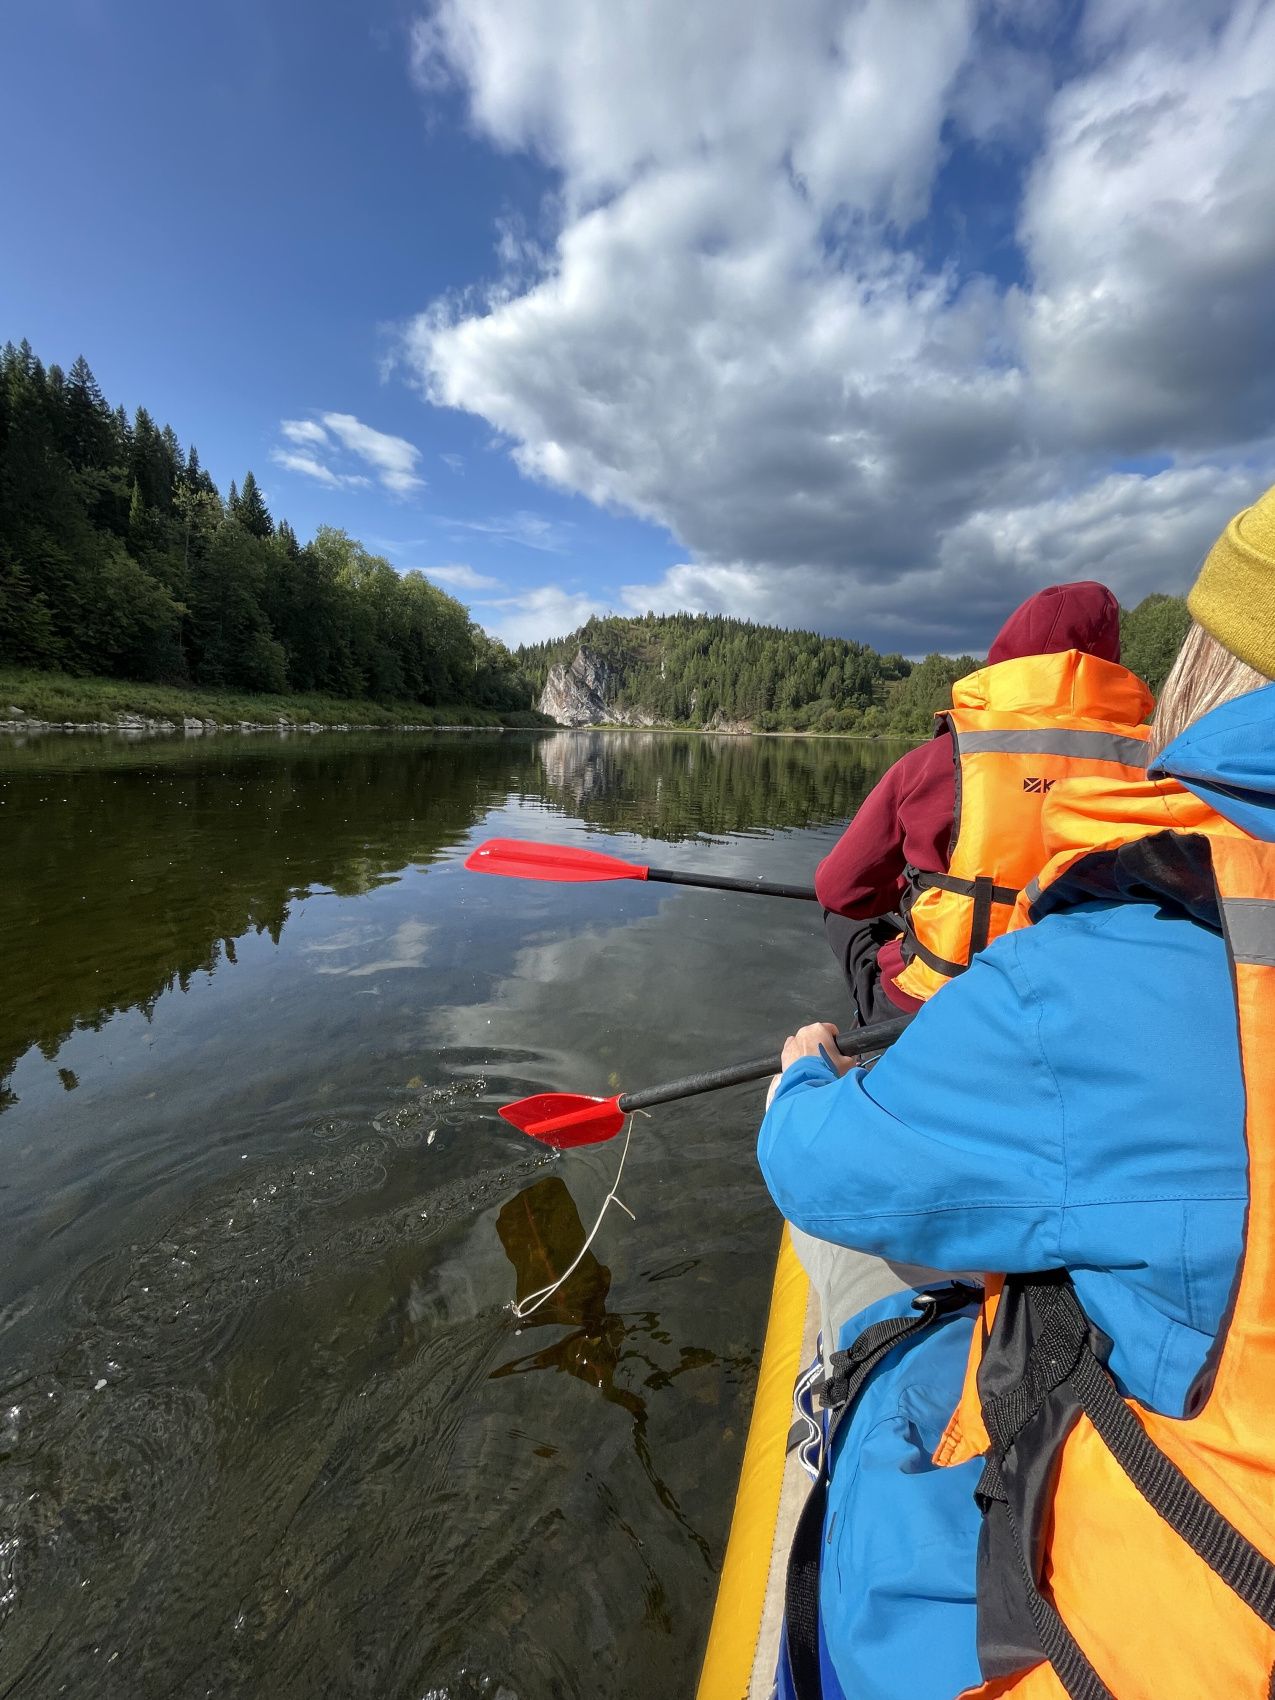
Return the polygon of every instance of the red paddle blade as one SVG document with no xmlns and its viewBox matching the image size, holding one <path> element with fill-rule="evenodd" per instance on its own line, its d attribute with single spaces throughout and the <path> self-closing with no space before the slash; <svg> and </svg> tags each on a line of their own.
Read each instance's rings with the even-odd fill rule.
<svg viewBox="0 0 1275 1700">
<path fill-rule="evenodd" d="M 480 844 L 465 861 L 464 867 L 470 871 L 555 882 L 585 882 L 624 879 L 646 879 L 647 868 L 610 855 L 583 849 L 557 846 L 536 841 L 495 838 Z"/>
<path fill-rule="evenodd" d="M 626 1115 L 619 1109 L 619 1096 L 604 1100 L 576 1094 L 543 1093 L 500 1107 L 500 1116 L 531 1137 L 556 1147 L 567 1148 L 602 1142 L 615 1136 L 623 1127 Z"/>
</svg>

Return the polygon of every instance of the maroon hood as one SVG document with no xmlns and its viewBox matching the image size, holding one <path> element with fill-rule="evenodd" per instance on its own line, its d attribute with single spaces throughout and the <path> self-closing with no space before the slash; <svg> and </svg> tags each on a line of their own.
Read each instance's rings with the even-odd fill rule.
<svg viewBox="0 0 1275 1700">
<path fill-rule="evenodd" d="M 1008 617 L 989 650 L 987 660 L 989 665 L 1012 659 L 1075 649 L 1111 662 L 1120 661 L 1119 603 L 1111 591 L 1095 581 L 1083 581 L 1049 587 L 1028 598 Z"/>
</svg>

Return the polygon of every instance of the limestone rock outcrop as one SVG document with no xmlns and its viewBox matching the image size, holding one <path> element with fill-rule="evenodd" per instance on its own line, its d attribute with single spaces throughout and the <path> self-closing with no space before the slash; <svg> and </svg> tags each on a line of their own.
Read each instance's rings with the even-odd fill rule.
<svg viewBox="0 0 1275 1700">
<path fill-rule="evenodd" d="M 558 664 L 551 669 L 537 706 L 538 710 L 565 725 L 574 727 L 596 725 L 649 726 L 655 724 L 655 717 L 643 710 L 619 708 L 614 701 L 615 679 L 605 660 L 580 647 L 570 664 Z"/>
</svg>

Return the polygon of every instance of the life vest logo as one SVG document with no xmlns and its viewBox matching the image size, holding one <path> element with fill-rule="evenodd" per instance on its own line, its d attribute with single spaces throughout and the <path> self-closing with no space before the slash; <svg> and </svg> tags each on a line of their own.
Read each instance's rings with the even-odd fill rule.
<svg viewBox="0 0 1275 1700">
<path fill-rule="evenodd" d="M 1055 778 L 1047 779 L 1035 777 L 1023 778 L 1022 785 L 1023 790 L 1028 793 L 1045 794 L 1051 790 L 1056 782 Z"/>
</svg>

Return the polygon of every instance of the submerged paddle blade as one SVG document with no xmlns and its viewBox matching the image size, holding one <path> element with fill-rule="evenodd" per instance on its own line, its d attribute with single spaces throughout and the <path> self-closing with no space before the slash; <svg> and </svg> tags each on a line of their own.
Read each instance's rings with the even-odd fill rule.
<svg viewBox="0 0 1275 1700">
<path fill-rule="evenodd" d="M 479 845 L 465 861 L 464 866 L 469 871 L 556 882 L 583 882 L 646 878 L 647 868 L 604 853 L 534 841 L 496 838 Z"/>
<path fill-rule="evenodd" d="M 546 1093 L 531 1096 L 500 1108 L 500 1117 L 531 1137 L 555 1147 L 568 1148 L 602 1142 L 615 1136 L 623 1128 L 625 1116 L 619 1107 L 619 1098 L 601 1099 L 575 1094 Z"/>
</svg>

